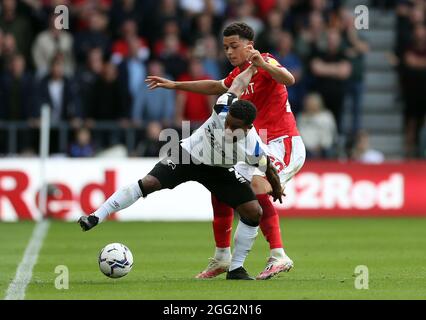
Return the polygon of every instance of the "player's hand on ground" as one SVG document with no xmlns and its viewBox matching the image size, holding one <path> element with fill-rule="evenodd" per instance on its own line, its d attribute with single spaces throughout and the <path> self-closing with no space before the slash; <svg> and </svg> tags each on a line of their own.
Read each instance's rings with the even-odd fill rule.
<svg viewBox="0 0 426 320">
<path fill-rule="evenodd" d="M 248 56 L 247 55 L 247 60 L 253 63 L 253 65 L 257 67 L 261 67 L 266 63 L 261 55 L 262 54 L 251 45 L 248 45 L 244 48 L 246 48 Z"/>
<path fill-rule="evenodd" d="M 146 82 L 149 89 L 152 90 L 158 88 L 175 89 L 175 82 L 162 77 L 154 76 L 148 76 L 146 80 L 144 81 Z"/>
</svg>

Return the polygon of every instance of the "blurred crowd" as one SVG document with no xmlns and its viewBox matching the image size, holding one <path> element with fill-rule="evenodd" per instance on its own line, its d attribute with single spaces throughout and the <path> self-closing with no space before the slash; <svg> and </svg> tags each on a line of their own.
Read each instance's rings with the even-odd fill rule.
<svg viewBox="0 0 426 320">
<path fill-rule="evenodd" d="M 160 131 L 166 127 L 179 128 L 183 120 L 190 120 L 192 129 L 208 118 L 215 98 L 187 92 L 177 92 L 160 89 L 148 91 L 144 81 L 147 75 L 155 75 L 177 80 L 223 79 L 232 69 L 222 50 L 222 31 L 226 25 L 234 21 L 244 21 L 255 30 L 255 49 L 273 54 L 279 62 L 293 73 L 297 81 L 296 85 L 288 87 L 289 99 L 310 158 L 333 158 L 338 156 L 337 147 L 339 136 L 353 142 L 347 157 L 360 158 L 358 148 L 368 146 L 368 134 L 362 130 L 361 120 L 365 55 L 370 47 L 355 28 L 353 14 L 344 8 L 344 0 L 72 0 L 1 0 L 0 25 L 0 122 L 24 121 L 26 125 L 17 135 L 18 152 L 27 155 L 36 153 L 38 149 L 38 130 L 41 106 L 48 104 L 51 109 L 51 122 L 53 126 L 51 153 L 67 153 L 71 157 L 89 157 L 113 145 L 124 143 L 130 156 L 158 156 Z M 420 26 L 417 22 L 424 18 L 409 13 L 409 1 L 401 1 L 398 7 L 400 37 L 404 40 L 397 51 L 404 64 L 401 79 L 409 78 L 418 87 L 426 85 L 424 78 L 426 38 L 424 23 Z M 66 5 L 69 10 L 69 30 L 62 30 L 55 27 L 57 20 L 53 9 L 58 5 Z M 345 102 L 350 107 L 351 121 L 349 129 L 342 126 L 342 113 Z M 9 141 L 6 130 L 0 130 L 0 153 L 7 153 Z M 56 134 L 66 125 L 72 133 L 65 137 L 66 151 L 59 147 L 64 140 Z M 408 102 L 407 117 L 409 122 L 418 116 Z M 406 88 L 404 96 L 425 100 L 424 96 L 417 94 L 416 98 L 409 92 L 412 88 Z M 128 130 L 136 134 L 131 145 L 126 137 Z M 376 5 L 386 6 L 391 2 L 378 0 Z M 415 38 L 406 37 L 405 33 L 413 33 Z"/>
<path fill-rule="evenodd" d="M 426 97 L 424 93 L 426 92 L 426 1 L 422 0 L 400 0 L 396 6 L 397 18 L 396 43 L 394 61 L 398 71 L 399 81 L 404 108 L 405 132 L 405 139 L 404 144 L 406 148 L 405 152 L 408 157 L 419 157 L 426 158 Z"/>
</svg>

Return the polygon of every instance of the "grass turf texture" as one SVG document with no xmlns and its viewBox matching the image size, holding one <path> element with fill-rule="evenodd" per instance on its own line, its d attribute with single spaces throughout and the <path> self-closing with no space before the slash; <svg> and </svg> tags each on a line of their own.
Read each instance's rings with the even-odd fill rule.
<svg viewBox="0 0 426 320">
<path fill-rule="evenodd" d="M 10 283 L 14 279 L 17 267 L 21 260 L 32 233 L 34 227 L 34 223 L 28 222 L 23 222 L 19 223 L 0 223 L 0 295 L 0 299 L 4 297 L 8 288 Z"/>
<path fill-rule="evenodd" d="M 192 278 L 207 265 L 207 258 L 213 254 L 214 247 L 211 227 L 211 223 L 185 222 L 131 222 L 127 223 L 107 222 L 86 233 L 81 232 L 77 224 L 53 222 L 47 235 L 26 294 L 26 299 L 426 299 L 426 219 L 282 219 L 282 232 L 288 253 L 295 263 L 295 268 L 289 273 L 283 273 L 269 281 L 224 281 L 224 275 L 210 280 L 199 280 Z M 2 260 L 0 267 L 0 287 L 4 294 L 8 284 L 14 274 L 32 230 L 30 223 L 18 224 L 0 224 L 0 249 Z M 130 248 L 134 257 L 133 270 L 122 279 L 109 279 L 99 271 L 97 263 L 98 254 L 101 248 L 110 242 L 122 242 Z M 264 237 L 260 234 L 245 264 L 248 271 L 254 276 L 263 269 L 269 250 Z M 357 265 L 366 265 L 369 269 L 369 290 L 357 290 L 354 286 L 354 270 Z M 57 290 L 54 286 L 56 265 L 66 265 L 70 271 L 69 290 Z"/>
</svg>

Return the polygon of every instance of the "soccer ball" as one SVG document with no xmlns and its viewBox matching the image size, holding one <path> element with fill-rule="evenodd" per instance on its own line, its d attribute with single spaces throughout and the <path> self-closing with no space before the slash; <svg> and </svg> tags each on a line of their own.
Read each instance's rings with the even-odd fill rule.
<svg viewBox="0 0 426 320">
<path fill-rule="evenodd" d="M 130 250 L 124 245 L 120 243 L 112 243 L 105 246 L 100 252 L 98 261 L 100 270 L 107 276 L 111 278 L 119 278 L 124 276 L 128 274 L 132 268 L 133 264 L 133 256 Z"/>
</svg>

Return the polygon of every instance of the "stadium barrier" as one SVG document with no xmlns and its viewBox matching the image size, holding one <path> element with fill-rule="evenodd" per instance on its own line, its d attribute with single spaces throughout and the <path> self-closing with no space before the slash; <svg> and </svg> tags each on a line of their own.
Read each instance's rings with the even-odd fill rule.
<svg viewBox="0 0 426 320">
<path fill-rule="evenodd" d="M 288 183 L 283 204 L 275 204 L 281 216 L 306 217 L 343 216 L 426 216 L 425 192 L 426 188 L 426 162 L 416 162 L 389 163 L 378 165 L 367 165 L 354 163 L 322 162 L 308 161 L 298 175 Z M 89 214 L 119 187 L 137 180 L 150 171 L 157 159 L 60 159 L 47 159 L 46 168 L 46 178 L 48 182 L 48 216 L 53 218 L 74 221 L 84 212 Z M 194 181 L 179 186 L 174 190 L 164 190 L 139 201 L 133 206 L 112 216 L 112 219 L 125 220 L 210 220 L 212 216 L 209 192 Z M 38 159 L 21 159 L 7 158 L 0 161 L 0 221 L 39 220 L 42 216 L 38 208 L 40 182 L 40 164 Z"/>
</svg>

